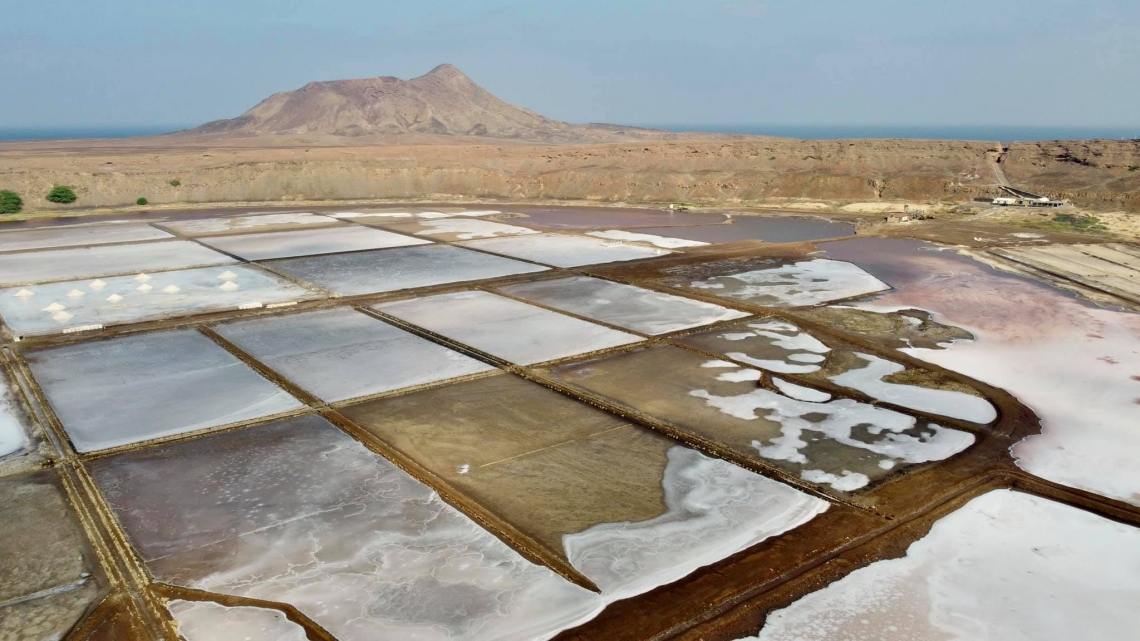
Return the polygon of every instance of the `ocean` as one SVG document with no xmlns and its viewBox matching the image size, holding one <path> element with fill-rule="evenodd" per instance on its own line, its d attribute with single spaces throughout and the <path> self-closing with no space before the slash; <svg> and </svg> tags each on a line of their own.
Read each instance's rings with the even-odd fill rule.
<svg viewBox="0 0 1140 641">
<path fill-rule="evenodd" d="M 672 125 L 644 125 L 669 131 L 727 133 L 777 136 L 812 140 L 827 139 L 889 138 L 1009 142 L 1028 142 L 1048 140 L 1128 139 L 1140 139 L 1140 125 L 1129 127 L 1008 126 L 992 125 L 978 126 L 934 125 L 792 125 L 785 124 L 767 125 L 696 125 L 692 124 Z"/>
<path fill-rule="evenodd" d="M 881 138 L 969 140 L 1010 142 L 1021 141 L 1104 139 L 1140 139 L 1140 125 L 1133 127 L 1080 127 L 962 126 L 940 125 L 917 126 L 907 125 L 751 125 L 651 124 L 642 126 L 670 131 L 728 133 L 778 136 L 813 140 L 826 139 Z M 164 134 L 191 128 L 195 125 L 143 125 L 106 127 L 83 126 L 48 128 L 0 128 L 0 141 L 17 141 L 92 138 L 123 138 Z"/>
<path fill-rule="evenodd" d="M 158 135 L 187 129 L 193 126 L 177 125 L 144 125 L 140 126 L 95 126 L 49 127 L 8 128 L 0 127 L 0 141 L 20 141 L 74 139 L 114 138 L 123 138 Z"/>
</svg>

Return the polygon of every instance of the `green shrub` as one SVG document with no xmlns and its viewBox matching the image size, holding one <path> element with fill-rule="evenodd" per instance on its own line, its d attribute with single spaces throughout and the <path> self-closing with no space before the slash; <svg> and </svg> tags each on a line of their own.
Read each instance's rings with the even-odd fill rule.
<svg viewBox="0 0 1140 641">
<path fill-rule="evenodd" d="M 182 185 L 180 180 L 176 178 L 169 181 L 170 186 L 174 187 L 178 187 Z"/>
<path fill-rule="evenodd" d="M 1133 172 L 1140 170 L 1140 165 L 1132 165 L 1128 167 L 1128 171 Z"/>
<path fill-rule="evenodd" d="M 142 206 L 146 205 L 149 203 L 148 199 L 144 197 L 141 197 L 137 199 L 136 204 Z"/>
<path fill-rule="evenodd" d="M 73 203 L 77 200 L 77 196 L 72 188 L 68 186 L 56 186 L 50 191 L 46 197 L 47 200 L 54 203 L 67 204 Z"/>
<path fill-rule="evenodd" d="M 20 196 L 15 192 L 8 190 L 0 190 L 0 214 L 11 214 L 21 212 L 23 203 Z"/>
<path fill-rule="evenodd" d="M 1088 215 L 1064 214 L 1058 214 L 1054 216 L 1053 222 L 1061 225 L 1070 227 L 1077 230 L 1091 230 L 1096 231 L 1105 230 L 1106 228 L 1096 217 Z"/>
</svg>

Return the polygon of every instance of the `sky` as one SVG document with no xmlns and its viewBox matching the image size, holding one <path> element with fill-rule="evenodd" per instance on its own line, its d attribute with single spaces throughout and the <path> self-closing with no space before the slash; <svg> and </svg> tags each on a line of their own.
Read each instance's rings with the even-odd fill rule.
<svg viewBox="0 0 1140 641">
<path fill-rule="evenodd" d="M 389 75 L 410 79 L 448 61 L 500 98 L 561 120 L 648 125 L 822 124 L 1088 126 L 1140 126 L 1140 3 L 1135 0 L 726 0 L 626 0 L 555 2 L 508 0 L 339 0 L 335 2 L 302 0 L 147 0 L 18 2 L 5 0 L 0 30 L 0 127 L 193 125 L 238 115 L 272 93 L 297 88 L 311 81 Z"/>
</svg>

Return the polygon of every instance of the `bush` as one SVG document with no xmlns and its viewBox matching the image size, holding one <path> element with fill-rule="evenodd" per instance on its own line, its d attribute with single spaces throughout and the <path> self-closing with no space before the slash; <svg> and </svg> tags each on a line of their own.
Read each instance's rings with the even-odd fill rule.
<svg viewBox="0 0 1140 641">
<path fill-rule="evenodd" d="M 47 200 L 54 203 L 69 204 L 73 203 L 77 200 L 77 196 L 72 188 L 68 186 L 55 186 L 46 197 Z"/>
<path fill-rule="evenodd" d="M 0 214 L 11 214 L 21 212 L 23 203 L 20 196 L 15 192 L 8 190 L 0 190 Z"/>
<path fill-rule="evenodd" d="M 144 197 L 141 197 L 137 199 L 136 204 L 142 206 L 146 205 L 149 203 L 148 199 Z"/>
<path fill-rule="evenodd" d="M 178 179 L 173 179 L 169 181 L 169 185 L 173 187 L 177 187 L 181 186 L 181 181 Z"/>
</svg>

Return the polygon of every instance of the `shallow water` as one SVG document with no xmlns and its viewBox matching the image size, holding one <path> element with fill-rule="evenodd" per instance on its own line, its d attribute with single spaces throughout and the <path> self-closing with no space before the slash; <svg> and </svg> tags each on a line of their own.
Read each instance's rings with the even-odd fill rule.
<svg viewBox="0 0 1140 641">
<path fill-rule="evenodd" d="M 4 231 L 0 227 L 0 252 L 22 251 L 73 246 L 146 241 L 174 238 L 171 234 L 148 225 L 128 224 L 119 225 L 79 225 L 62 228 L 34 229 L 19 231 Z"/>
<path fill-rule="evenodd" d="M 188 241 L 169 241 L 107 246 L 82 247 L 0 255 L 0 286 L 99 277 L 138 272 L 146 272 L 235 263 L 235 259 Z"/>
<path fill-rule="evenodd" d="M 537 234 L 535 235 L 513 236 L 467 241 L 463 245 L 480 250 L 558 267 L 572 267 L 649 258 L 672 253 L 664 249 L 637 246 L 599 239 L 558 234 Z"/>
<path fill-rule="evenodd" d="M 23 413 L 17 405 L 15 397 L 3 369 L 0 367 L 0 459 L 20 452 L 26 449 L 29 444 L 27 433 L 23 419 Z"/>
<path fill-rule="evenodd" d="M 639 337 L 487 292 L 469 291 L 384 303 L 374 306 L 378 310 L 516 364 L 528 365 L 641 341 Z"/>
<path fill-rule="evenodd" d="M 759 240 L 770 243 L 782 243 L 799 242 L 854 235 L 856 230 L 852 224 L 827 220 L 822 218 L 808 218 L 784 216 L 732 216 L 729 224 L 708 225 L 684 227 L 639 228 L 639 232 L 666 236 L 710 243 L 727 243 L 748 240 Z"/>
<path fill-rule="evenodd" d="M 499 289 L 504 293 L 628 329 L 654 335 L 666 333 L 732 319 L 745 317 L 750 314 L 712 304 L 632 286 L 589 277 L 571 277 L 506 286 Z"/>
<path fill-rule="evenodd" d="M 718 276 L 688 283 L 688 287 L 712 295 L 739 299 L 758 304 L 776 307 L 794 307 L 815 305 L 831 301 L 854 297 L 889 289 L 887 285 L 853 263 L 824 259 L 812 259 L 774 267 Z"/>
<path fill-rule="evenodd" d="M 307 416 L 101 459 L 91 465 L 94 477 L 151 573 L 158 581 L 203 590 L 292 604 L 342 641 L 370 641 L 376 639 L 542 639 L 594 616 L 604 606 L 601 598 L 524 559 L 491 534 L 441 500 L 437 494 L 320 417 Z"/>
<path fill-rule="evenodd" d="M 727 215 L 690 212 L 678 212 L 609 208 L 578 208 L 572 207 L 552 208 L 516 207 L 505 211 L 522 213 L 526 216 L 517 218 L 510 221 L 539 228 L 559 230 L 622 228 L 629 229 L 645 227 L 665 227 L 715 224 L 727 220 Z"/>
<path fill-rule="evenodd" d="M 444 245 L 419 246 L 276 260 L 266 264 L 291 275 L 342 295 L 358 295 L 402 290 L 443 284 L 478 280 L 545 271 L 546 267 Z"/>
<path fill-rule="evenodd" d="M 221 236 L 203 239 L 202 243 L 249 261 L 257 261 L 293 257 L 429 244 L 431 241 L 377 229 L 353 225 L 315 229 Z"/>
<path fill-rule="evenodd" d="M 67 345 L 29 352 L 26 360 L 77 451 L 88 452 L 301 409 L 303 405 L 205 336 L 193 330 L 179 330 Z"/>
<path fill-rule="evenodd" d="M 249 320 L 215 326 L 215 331 L 291 381 L 325 401 L 332 402 L 395 390 L 491 370 L 495 368 L 419 337 L 352 309 L 344 308 L 284 316 Z"/>
<path fill-rule="evenodd" d="M 177 219 L 161 223 L 163 227 L 171 229 L 188 236 L 204 236 L 217 234 L 242 233 L 272 231 L 329 226 L 334 226 L 338 224 L 336 220 L 330 217 L 301 212 L 295 213 L 268 214 L 183 220 Z"/>
</svg>

